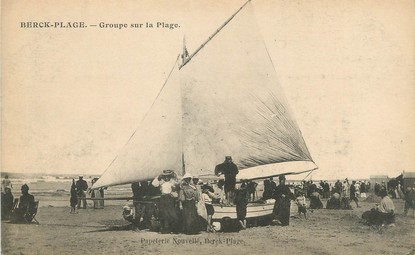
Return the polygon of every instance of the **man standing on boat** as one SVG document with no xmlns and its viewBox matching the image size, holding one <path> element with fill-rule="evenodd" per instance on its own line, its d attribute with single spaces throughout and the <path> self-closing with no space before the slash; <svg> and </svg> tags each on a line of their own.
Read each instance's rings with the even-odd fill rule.
<svg viewBox="0 0 415 255">
<path fill-rule="evenodd" d="M 225 191 L 226 199 L 226 204 L 229 205 L 233 204 L 236 181 L 236 176 L 239 172 L 238 167 L 233 163 L 232 158 L 231 156 L 226 156 L 224 162 L 220 164 L 218 164 L 215 168 L 215 175 L 219 176 L 220 174 L 224 174 L 225 178 L 224 191 Z"/>
<path fill-rule="evenodd" d="M 285 185 L 285 181 L 286 179 L 284 175 L 282 175 L 278 177 L 280 182 L 279 184 L 276 188 L 274 193 L 274 197 L 276 200 L 273 211 L 273 213 L 276 218 L 276 219 L 280 221 L 282 226 L 287 226 L 289 225 L 290 213 L 290 205 L 291 199 L 295 199 L 291 191 L 287 185 Z"/>
</svg>

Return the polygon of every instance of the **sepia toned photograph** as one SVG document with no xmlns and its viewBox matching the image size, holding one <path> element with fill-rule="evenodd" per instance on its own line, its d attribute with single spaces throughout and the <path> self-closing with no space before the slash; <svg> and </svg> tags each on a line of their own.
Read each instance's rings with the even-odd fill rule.
<svg viewBox="0 0 415 255">
<path fill-rule="evenodd" d="M 415 75 L 415 2 L 409 0 L 393 1 L 379 0 L 348 1 L 220 0 L 66 1 L 2 0 L 1 9 L 1 254 L 276 254 L 415 254 Z"/>
</svg>

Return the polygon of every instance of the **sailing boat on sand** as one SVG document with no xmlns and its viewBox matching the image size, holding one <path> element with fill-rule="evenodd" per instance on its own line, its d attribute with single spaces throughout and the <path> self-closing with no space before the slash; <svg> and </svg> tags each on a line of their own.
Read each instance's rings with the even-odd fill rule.
<svg viewBox="0 0 415 255">
<path fill-rule="evenodd" d="M 250 0 L 238 10 L 196 50 L 190 55 L 184 45 L 182 54 L 178 57 L 169 77 L 138 128 L 130 138 L 120 153 L 112 162 L 92 188 L 97 188 L 124 184 L 153 179 L 166 169 L 172 169 L 182 175 L 186 172 L 207 179 L 214 176 L 214 167 L 223 161 L 225 155 L 231 155 L 239 170 L 238 179 L 256 180 L 286 174 L 299 174 L 318 169 L 311 157 L 301 133 L 283 95 L 277 80 L 276 72 L 256 23 Z M 270 215 L 274 204 L 253 204 L 248 206 L 247 218 Z M 215 207 L 214 221 L 225 217 L 236 218 L 235 207 Z"/>
</svg>

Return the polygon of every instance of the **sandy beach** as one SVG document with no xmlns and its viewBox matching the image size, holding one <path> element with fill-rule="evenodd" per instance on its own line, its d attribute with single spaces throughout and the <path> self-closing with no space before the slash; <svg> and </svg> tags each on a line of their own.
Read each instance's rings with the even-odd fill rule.
<svg viewBox="0 0 415 255">
<path fill-rule="evenodd" d="M 387 228 L 380 232 L 365 225 L 360 222 L 362 212 L 369 209 L 374 205 L 373 201 L 361 201 L 361 207 L 353 210 L 328 210 L 324 209 L 311 211 L 307 220 L 297 217 L 295 206 L 292 206 L 291 221 L 289 227 L 271 226 L 250 228 L 236 233 L 203 233 L 192 236 L 180 234 L 174 235 L 135 230 L 127 222 L 122 219 L 121 206 L 111 204 L 103 209 L 93 209 L 79 210 L 79 214 L 69 214 L 70 207 L 40 207 L 37 217 L 39 225 L 12 224 L 7 222 L 2 222 L 1 226 L 2 236 L 2 254 L 139 254 L 143 253 L 162 254 L 225 254 L 415 254 L 415 218 L 403 216 L 403 200 L 393 200 L 397 209 L 396 227 Z"/>
</svg>

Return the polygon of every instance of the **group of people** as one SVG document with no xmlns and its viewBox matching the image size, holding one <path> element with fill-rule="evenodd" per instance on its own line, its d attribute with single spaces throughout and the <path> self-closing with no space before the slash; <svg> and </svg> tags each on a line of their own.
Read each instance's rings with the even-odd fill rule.
<svg viewBox="0 0 415 255">
<path fill-rule="evenodd" d="M 202 231 L 214 232 L 215 228 L 212 224 L 212 218 L 215 212 L 213 202 L 224 206 L 236 206 L 237 216 L 240 228 L 242 229 L 246 228 L 246 209 L 250 195 L 249 188 L 250 182 L 244 180 L 238 189 L 236 189 L 236 176 L 238 173 L 238 168 L 232 161 L 232 157 L 226 156 L 224 162 L 216 166 L 215 171 L 216 176 L 224 173 L 225 179 L 216 183 L 216 191 L 211 182 L 202 183 L 197 176 L 193 176 L 187 172 L 180 180 L 173 170 L 165 170 L 150 183 L 145 181 L 133 183 L 131 187 L 133 191 L 135 213 L 126 205 L 123 214 L 125 218 L 142 228 L 151 228 L 162 233 L 181 232 L 188 234 L 193 234 Z M 153 197 L 159 197 L 157 201 L 150 199 Z"/>
<path fill-rule="evenodd" d="M 237 221 L 232 222 L 237 224 L 236 229 L 245 229 L 247 225 L 246 219 L 248 202 L 255 198 L 251 195 L 255 190 L 256 185 L 252 181 L 242 180 L 236 189 L 236 176 L 238 173 L 238 168 L 233 162 L 231 156 L 226 156 L 224 162 L 216 166 L 215 171 L 216 175 L 224 174 L 224 181 L 217 182 L 216 192 L 211 183 L 200 183 L 198 177 L 186 173 L 180 180 L 172 170 L 165 170 L 150 183 L 145 181 L 133 183 L 131 187 L 134 195 L 134 213 L 129 206 L 125 206 L 123 214 L 125 218 L 142 228 L 159 228 L 160 233 L 182 232 L 188 234 L 192 234 L 201 230 L 214 231 L 212 224 L 212 217 L 214 213 L 213 201 L 223 206 L 236 206 Z M 285 182 L 285 175 L 279 176 L 279 185 L 275 184 L 272 179 L 266 181 L 266 186 L 262 200 L 269 198 L 276 200 L 273 211 L 273 218 L 283 226 L 289 225 L 291 200 L 295 200 L 296 198 L 290 187 Z M 147 198 L 156 197 L 160 197 L 157 202 Z"/>
<path fill-rule="evenodd" d="M 10 180 L 6 174 L 4 181 L 3 179 L 2 183 L 1 204 L 1 220 L 9 220 L 14 223 L 31 223 L 33 220 L 37 211 L 37 203 L 33 195 L 29 193 L 29 185 L 25 184 L 21 186 L 21 195 L 17 201 L 14 201 L 14 197 L 12 191 L 13 186 Z"/>
<path fill-rule="evenodd" d="M 246 219 L 248 202 L 255 200 L 257 182 L 241 180 L 240 185 L 236 185 L 236 177 L 239 171 L 237 166 L 233 163 L 232 157 L 226 156 L 224 162 L 216 166 L 215 175 L 224 175 L 224 180 L 217 181 L 215 189 L 210 182 L 202 183 L 197 176 L 192 176 L 189 172 L 180 178 L 171 170 L 165 170 L 151 182 L 145 181 L 133 183 L 131 187 L 134 195 L 134 213 L 128 206 L 124 207 L 123 215 L 126 219 L 135 223 L 142 229 L 151 229 L 165 233 L 178 233 L 193 234 L 203 231 L 215 232 L 215 229 L 212 224 L 212 218 L 215 212 L 213 203 L 223 206 L 236 206 L 238 229 L 244 229 L 247 225 Z M 327 209 L 351 209 L 350 201 L 355 201 L 356 207 L 360 207 L 358 197 L 366 193 L 371 186 L 367 183 L 354 181 L 350 184 L 347 178 L 342 182 L 338 181 L 332 186 L 325 181 L 321 181 L 319 187 L 311 181 L 303 182 L 299 185 L 287 185 L 285 176 L 281 175 L 277 186 L 272 177 L 264 180 L 264 190 L 261 200 L 274 199 L 273 220 L 279 222 L 283 227 L 289 225 L 291 200 L 296 202 L 299 215 L 303 214 L 307 218 L 307 209 L 319 209 L 323 207 L 320 197 L 327 198 Z M 32 220 L 37 209 L 33 195 L 29 194 L 29 188 L 27 184 L 22 185 L 19 203 L 15 202 L 11 190 L 13 186 L 7 175 L 2 183 L 2 219 L 10 219 L 15 222 L 27 222 Z M 393 225 L 395 220 L 395 207 L 388 193 L 386 185 L 377 183 L 374 188 L 376 194 L 381 197 L 380 203 L 370 210 L 363 214 L 363 218 L 369 223 L 377 222 L 383 224 Z M 72 180 L 70 204 L 72 213 L 76 213 L 76 209 L 87 209 L 86 196 L 88 185 L 81 174 L 77 181 Z M 406 188 L 403 194 L 405 202 L 405 216 L 411 210 L 415 218 L 415 186 Z M 94 199 L 94 208 L 103 208 L 103 189 L 89 190 Z M 92 179 L 92 185 L 96 182 L 98 178 Z M 306 206 L 309 198 L 310 205 Z M 158 197 L 157 201 L 152 198 Z"/>
<path fill-rule="evenodd" d="M 79 175 L 79 179 L 75 182 L 74 178 L 73 180 L 72 178 L 72 182 L 70 194 L 71 194 L 70 199 L 71 212 L 69 213 L 76 213 L 76 209 L 80 209 L 81 207 L 81 202 L 83 205 L 82 209 L 86 209 L 87 208 L 86 195 L 86 191 L 88 190 L 88 186 L 87 182 L 83 179 L 83 175 Z"/>
<path fill-rule="evenodd" d="M 124 206 L 123 217 L 132 222 L 133 222 L 141 228 L 146 229 L 148 228 L 163 233 L 177 233 L 194 234 L 204 230 L 209 231 L 214 231 L 212 224 L 212 217 L 214 210 L 212 203 L 214 199 L 219 199 L 219 195 L 214 193 L 213 187 L 209 183 L 201 184 L 198 177 L 187 172 L 180 180 L 174 171 L 170 170 L 166 170 L 149 183 L 144 181 L 131 184 L 134 198 L 135 214 L 128 206 Z M 155 197 L 159 199 L 151 199 Z"/>
<path fill-rule="evenodd" d="M 83 175 L 79 175 L 79 179 L 75 182 L 72 178 L 72 183 L 70 191 L 70 203 L 71 209 L 70 213 L 73 214 L 77 213 L 75 209 L 86 209 L 87 207 L 86 195 L 88 191 L 93 201 L 93 209 L 100 209 L 104 208 L 104 188 L 94 189 L 88 189 L 88 183 L 83 179 Z M 94 177 L 91 182 L 92 185 L 99 179 Z M 81 206 L 82 203 L 82 208 Z"/>
</svg>

